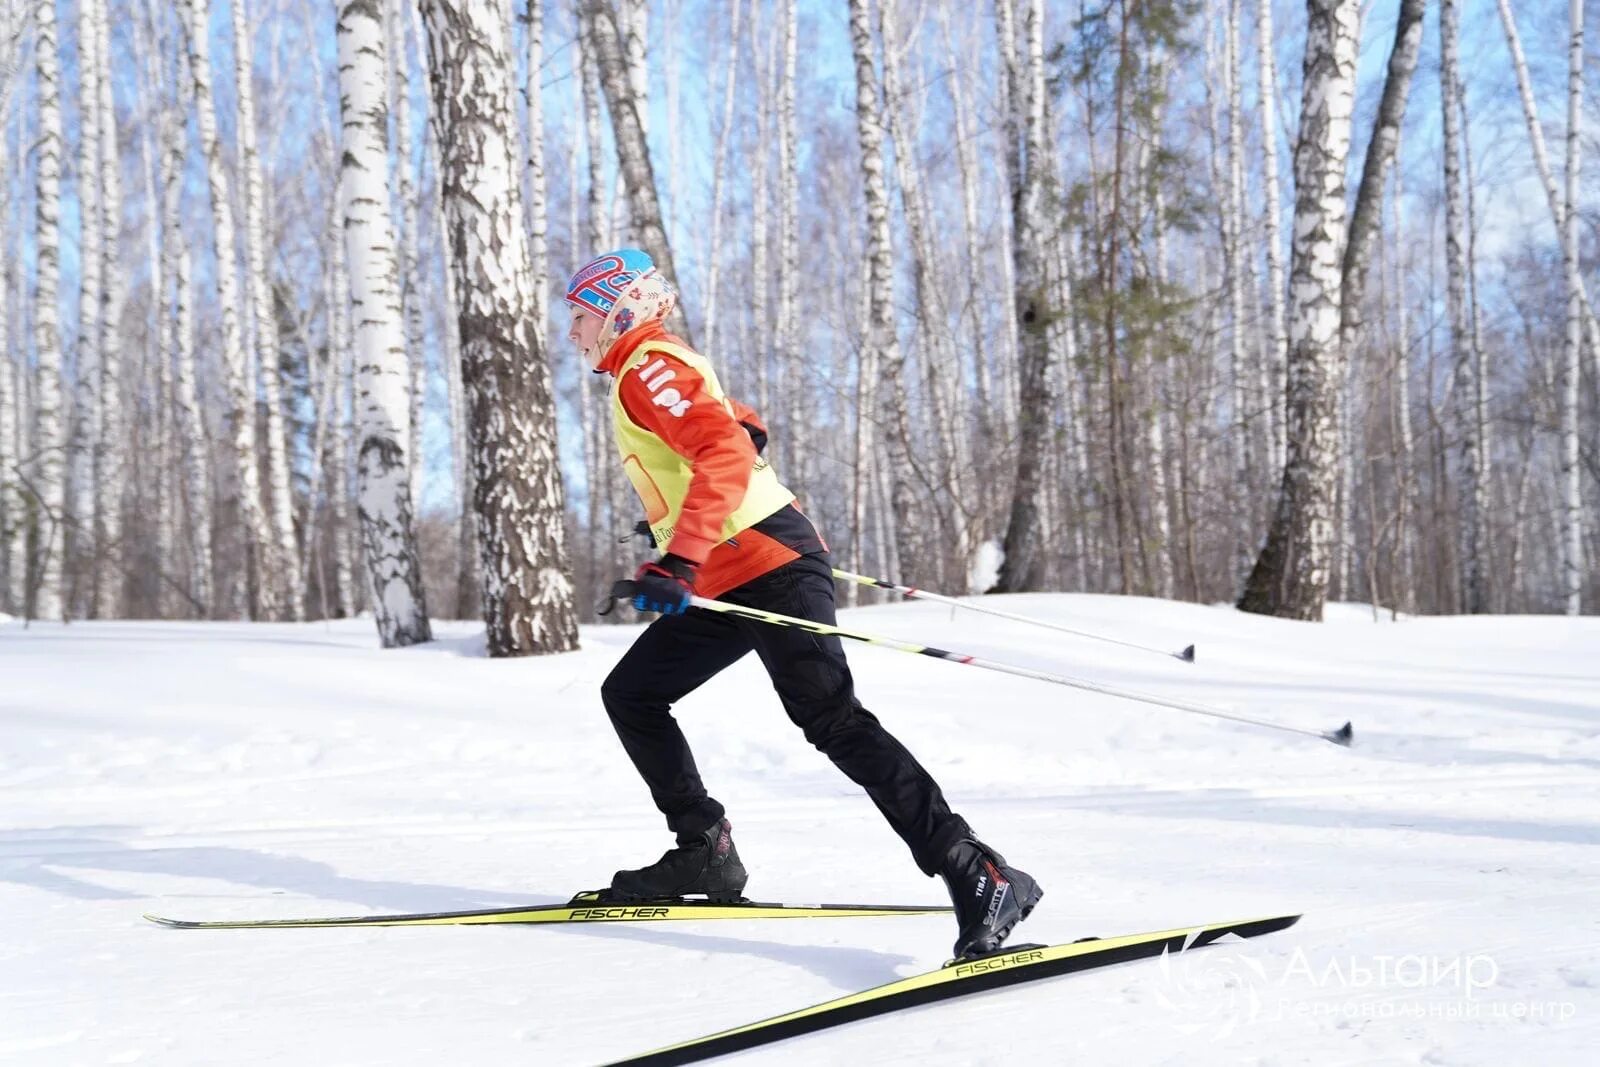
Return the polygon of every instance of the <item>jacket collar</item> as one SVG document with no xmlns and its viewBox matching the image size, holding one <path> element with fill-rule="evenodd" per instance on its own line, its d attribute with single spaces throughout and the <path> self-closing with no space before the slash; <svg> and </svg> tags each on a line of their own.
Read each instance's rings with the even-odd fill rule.
<svg viewBox="0 0 1600 1067">
<path fill-rule="evenodd" d="M 614 376 L 624 367 L 640 345 L 646 342 L 663 339 L 677 342 L 677 338 L 668 333 L 659 318 L 639 325 L 621 335 L 611 345 L 596 370 Z"/>
</svg>

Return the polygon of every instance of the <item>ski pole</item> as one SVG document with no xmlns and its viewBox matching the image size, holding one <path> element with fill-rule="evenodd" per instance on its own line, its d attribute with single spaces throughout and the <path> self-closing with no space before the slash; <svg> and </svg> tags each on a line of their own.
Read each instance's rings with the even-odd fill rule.
<svg viewBox="0 0 1600 1067">
<path fill-rule="evenodd" d="M 906 597 L 941 603 L 1013 621 L 1030 624 L 1086 638 L 1171 657 L 1187 663 L 1195 663 L 1195 647 L 1192 643 L 1179 652 L 1157 648 L 1071 628 L 1037 619 L 1010 613 L 947 596 L 840 569 L 833 568 L 835 578 L 867 586 L 893 591 Z"/>
<path fill-rule="evenodd" d="M 801 629 L 820 635 L 852 640 L 913 654 L 923 655 L 994 671 L 1191 713 L 1316 738 L 1349 748 L 1353 737 L 1353 728 L 1350 722 L 1335 730 L 1321 731 L 1302 728 L 1230 712 L 1199 703 L 1154 695 L 1018 666 L 938 648 L 848 629 L 828 624 L 694 595 L 690 597 L 690 605 L 703 609 L 779 626 Z M 612 591 L 613 599 L 630 599 L 635 593 L 635 583 L 629 580 L 615 582 Z"/>
</svg>

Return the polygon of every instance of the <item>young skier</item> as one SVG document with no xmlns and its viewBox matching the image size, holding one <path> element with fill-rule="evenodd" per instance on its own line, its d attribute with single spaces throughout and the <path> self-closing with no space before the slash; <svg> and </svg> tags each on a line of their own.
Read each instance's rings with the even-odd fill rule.
<svg viewBox="0 0 1600 1067">
<path fill-rule="evenodd" d="M 609 891 L 619 899 L 656 899 L 700 893 L 719 900 L 739 899 L 747 881 L 723 806 L 707 793 L 684 735 L 670 712 L 673 704 L 752 650 L 759 656 L 787 713 L 809 741 L 866 791 L 926 874 L 944 877 L 960 927 L 953 954 L 959 957 L 995 951 L 1043 895 L 1036 882 L 977 839 L 918 761 L 858 702 L 840 640 L 690 607 L 692 593 L 829 624 L 835 623 L 834 586 L 827 546 L 761 454 L 768 435 L 756 412 L 727 398 L 709 362 L 664 328 L 677 296 L 643 251 L 623 249 L 597 257 L 573 276 L 565 295 L 573 316 L 569 334 L 595 373 L 611 375 L 610 406 L 620 459 L 644 506 L 650 533 L 664 553 L 634 574 L 634 607 L 661 614 L 632 645 L 602 685 L 602 700 L 617 734 L 678 842 L 651 866 L 616 872 Z"/>
</svg>

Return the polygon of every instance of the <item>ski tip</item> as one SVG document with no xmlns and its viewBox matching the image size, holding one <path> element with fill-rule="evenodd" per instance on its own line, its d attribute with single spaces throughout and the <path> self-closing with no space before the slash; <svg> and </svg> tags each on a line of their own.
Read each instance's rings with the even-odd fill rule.
<svg viewBox="0 0 1600 1067">
<path fill-rule="evenodd" d="M 1323 737 L 1333 743 L 1347 748 L 1352 746 L 1353 738 L 1353 725 L 1348 720 L 1340 729 L 1323 734 Z"/>
<path fill-rule="evenodd" d="M 1179 653 L 1175 654 L 1177 658 L 1184 662 L 1191 663 L 1195 663 L 1195 644 L 1190 644 Z"/>
</svg>

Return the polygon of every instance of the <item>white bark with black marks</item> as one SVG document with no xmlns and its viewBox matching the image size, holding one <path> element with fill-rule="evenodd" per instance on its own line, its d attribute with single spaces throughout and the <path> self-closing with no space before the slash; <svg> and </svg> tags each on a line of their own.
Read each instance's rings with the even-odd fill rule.
<svg viewBox="0 0 1600 1067">
<path fill-rule="evenodd" d="M 1442 0 L 1440 16 L 1441 52 L 1440 72 L 1443 142 L 1447 292 L 1447 306 L 1454 363 L 1461 465 L 1459 548 L 1463 610 L 1469 613 L 1484 613 L 1489 607 L 1489 561 L 1487 557 L 1487 471 L 1483 469 L 1481 409 L 1480 398 L 1483 385 L 1479 378 L 1468 299 L 1467 212 L 1461 165 L 1462 145 L 1459 56 L 1459 11 L 1457 0 Z"/>
<path fill-rule="evenodd" d="M 223 373 L 228 402 L 228 455 L 244 559 L 230 574 L 225 610 L 235 617 L 275 616 L 278 608 L 270 581 L 263 580 L 262 571 L 272 556 L 257 464 L 254 392 L 251 388 L 239 315 L 241 303 L 237 273 L 236 234 L 228 170 L 217 128 L 209 46 L 209 0 L 182 0 L 188 33 L 190 69 L 201 152 L 205 158 L 216 247 L 216 279 Z M 256 578 L 257 600 L 252 602 L 250 577 Z"/>
<path fill-rule="evenodd" d="M 1345 368 L 1338 342 L 1342 300 L 1341 255 L 1346 234 L 1346 167 L 1350 145 L 1360 7 L 1359 0 L 1309 0 L 1300 130 L 1295 151 L 1296 203 L 1291 278 L 1286 459 L 1273 525 L 1239 603 L 1243 610 L 1307 620 L 1321 620 L 1329 584 L 1335 496 L 1339 471 L 1338 410 Z"/>
<path fill-rule="evenodd" d="M 100 558 L 95 574 L 93 600 L 95 617 L 112 618 L 124 615 L 127 563 L 124 551 L 124 494 L 127 489 L 126 464 L 126 421 L 123 409 L 122 313 L 126 288 L 127 263 L 121 252 L 122 189 L 120 148 L 112 88 L 113 74 L 109 17 L 105 0 L 97 0 L 95 20 L 96 86 L 95 108 L 99 113 L 99 199 L 102 260 L 98 391 L 99 417 L 95 446 L 95 540 Z"/>
<path fill-rule="evenodd" d="M 178 84 L 173 108 L 162 115 L 162 148 L 160 178 L 162 194 L 163 276 L 171 279 L 171 298 L 172 316 L 162 316 L 161 359 L 172 366 L 174 416 L 182 469 L 182 493 L 189 551 L 188 596 L 203 618 L 214 609 L 212 527 L 213 510 L 211 480 L 212 452 L 197 390 L 194 329 L 195 295 L 190 244 L 183 229 L 181 209 L 183 177 L 188 160 L 184 118 L 191 98 L 186 60 L 180 46 L 172 64 Z"/>
<path fill-rule="evenodd" d="M 858 458 L 866 451 L 870 456 L 870 423 L 882 416 L 885 420 L 885 474 L 892 480 L 891 503 L 895 552 L 903 566 L 920 557 L 915 548 L 918 543 L 917 509 L 911 486 L 909 420 L 903 382 L 904 357 L 895 332 L 893 291 L 894 279 L 889 214 L 890 208 L 884 173 L 883 132 L 879 117 L 883 108 L 867 0 L 850 0 L 850 27 L 856 75 L 856 122 L 866 208 L 868 312 L 860 374 L 873 373 L 868 389 L 877 406 L 858 411 Z M 899 581 L 916 584 L 915 569 L 899 575 Z"/>
<path fill-rule="evenodd" d="M 658 269 L 674 284 L 680 284 L 659 203 L 658 190 L 646 139 L 646 101 L 640 91 L 638 72 L 643 60 L 626 49 L 643 45 L 622 40 L 611 5 L 605 0 L 582 0 L 583 27 L 589 40 L 591 56 L 595 59 L 610 116 L 615 146 L 629 207 L 631 235 L 654 261 Z M 643 18 L 642 9 L 630 8 L 629 30 L 637 35 L 634 19 Z"/>
<path fill-rule="evenodd" d="M 411 109 L 409 29 L 413 0 L 385 0 L 389 88 L 395 130 L 394 183 L 399 216 L 401 298 L 404 315 L 409 413 L 409 428 L 407 446 L 411 501 L 420 506 L 424 468 L 422 444 L 427 372 L 422 312 L 418 193 L 414 176 Z"/>
<path fill-rule="evenodd" d="M 1277 39 L 1273 27 L 1272 0 L 1257 0 L 1257 35 L 1260 87 L 1258 103 L 1262 133 L 1263 182 L 1268 300 L 1268 369 L 1271 391 L 1267 399 L 1271 438 L 1270 459 L 1272 471 L 1281 469 L 1284 459 L 1284 373 L 1287 339 L 1285 320 L 1285 282 L 1283 266 L 1281 223 L 1281 190 L 1278 155 L 1279 137 L 1276 58 L 1275 49 Z"/>
<path fill-rule="evenodd" d="M 549 351 L 549 324 L 548 291 L 551 283 L 548 244 L 548 217 L 544 149 L 544 111 L 542 81 L 544 22 L 544 0 L 527 0 L 527 71 L 525 87 L 527 139 L 526 181 L 530 264 L 533 275 L 533 310 L 535 338 L 540 350 Z"/>
<path fill-rule="evenodd" d="M 1022 47 L 1018 49 L 1020 91 L 1012 93 L 1007 128 L 1022 139 L 1008 155 L 1021 168 L 1014 177 L 1012 205 L 1013 309 L 1018 337 L 1018 460 L 1004 545 L 1005 556 L 994 591 L 1011 592 L 1038 589 L 1043 577 L 1043 532 L 1039 518 L 1040 457 L 1054 400 L 1050 392 L 1048 329 L 1053 312 L 1050 303 L 1044 244 L 1047 230 L 1046 202 L 1049 168 L 1045 117 L 1044 0 L 1027 0 L 1022 19 Z"/>
<path fill-rule="evenodd" d="M 741 0 L 732 0 L 727 37 L 728 46 L 721 113 L 714 149 L 709 233 L 705 253 L 705 275 L 702 290 L 702 321 L 706 351 L 716 353 L 717 302 L 721 255 L 721 234 L 728 150 L 736 135 L 734 103 L 738 79 L 741 33 Z"/>
<path fill-rule="evenodd" d="M 1562 569 L 1561 595 L 1567 615 L 1581 614 L 1584 572 L 1582 495 L 1578 432 L 1582 300 L 1580 266 L 1580 217 L 1578 209 L 1584 63 L 1584 0 L 1569 0 L 1569 61 L 1568 74 L 1563 258 L 1567 295 L 1567 323 L 1561 383 Z"/>
<path fill-rule="evenodd" d="M 417 546 L 408 471 L 410 418 L 405 332 L 389 183 L 386 24 L 381 0 L 343 0 L 337 28 L 342 129 L 341 193 L 357 365 L 356 398 L 358 510 L 361 538 L 379 636 L 385 649 L 431 641 Z"/>
<path fill-rule="evenodd" d="M 1557 184 L 1551 167 L 1526 60 L 1509 0 L 1496 0 L 1508 44 L 1536 169 L 1543 187 L 1558 240 L 1565 241 L 1565 198 Z M 1600 325 L 1589 299 L 1586 286 L 1580 271 L 1579 286 L 1584 330 L 1593 378 L 1600 383 Z"/>
<path fill-rule="evenodd" d="M 491 656 L 566 651 L 576 647 L 578 633 L 564 529 L 564 494 L 558 464 L 556 412 L 548 365 L 531 329 L 532 298 L 522 204 L 508 34 L 495 0 L 425 0 L 423 7 L 451 255 L 460 307 L 458 325 L 472 445 L 484 612 Z"/>
<path fill-rule="evenodd" d="M 59 304 L 60 250 L 60 182 L 63 148 L 57 18 L 54 0 L 37 0 L 34 6 L 34 45 L 39 115 L 36 145 L 36 212 L 34 312 L 35 355 L 34 424 L 31 447 L 23 452 L 32 460 L 24 465 L 25 484 L 36 506 L 35 569 L 32 616 L 48 620 L 63 620 L 66 603 L 63 581 L 65 479 L 62 380 L 62 345 Z"/>
<path fill-rule="evenodd" d="M 79 228 L 79 302 L 74 361 L 72 418 L 69 434 L 68 511 L 65 533 L 65 559 L 68 570 L 68 613 L 94 616 L 94 589 L 101 560 L 95 542 L 98 485 L 94 467 L 99 424 L 99 349 L 103 339 L 98 319 L 101 314 L 104 264 L 100 202 L 100 147 L 98 95 L 99 67 L 95 0 L 86 0 L 77 7 L 79 129 L 77 180 Z"/>
<path fill-rule="evenodd" d="M 9 240 L 9 210 L 0 211 L 0 611 L 22 615 L 26 565 L 25 514 L 17 468 L 23 453 L 19 437 L 19 376 L 13 352 L 20 348 L 10 335 L 10 302 L 12 298 L 12 273 L 15 268 Z M 9 189 L 11 180 L 9 150 L 4 131 L 0 128 L 0 188 Z M 4 93 L 0 90 L 0 105 L 8 103 Z"/>
<path fill-rule="evenodd" d="M 351 529 L 349 502 L 351 498 L 352 393 L 355 367 L 349 294 L 351 290 L 345 242 L 342 237 L 331 242 L 329 277 L 329 364 L 332 422 L 327 459 L 331 472 L 329 496 L 329 531 L 333 561 L 333 612 L 340 617 L 348 616 L 356 610 L 356 590 L 354 578 L 354 540 Z"/>
<path fill-rule="evenodd" d="M 289 465 L 286 450 L 283 390 L 279 359 L 278 323 L 274 313 L 271 280 L 267 266 L 266 191 L 257 143 L 253 77 L 254 44 L 247 0 L 231 0 L 237 115 L 237 134 L 245 216 L 245 276 L 255 360 L 265 417 L 263 432 L 266 464 L 264 494 L 268 535 L 265 545 L 267 553 L 258 577 L 264 615 L 300 621 L 306 616 L 299 550 L 294 533 Z"/>
</svg>

